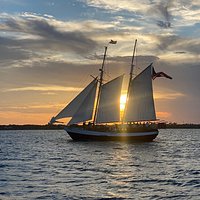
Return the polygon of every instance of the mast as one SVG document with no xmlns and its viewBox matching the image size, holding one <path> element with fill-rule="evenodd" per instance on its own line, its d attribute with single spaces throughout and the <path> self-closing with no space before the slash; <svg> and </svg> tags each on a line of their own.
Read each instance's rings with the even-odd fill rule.
<svg viewBox="0 0 200 200">
<path fill-rule="evenodd" d="M 131 64 L 130 75 L 128 89 L 128 93 L 130 89 L 130 85 L 133 77 L 133 72 L 134 64 L 133 64 L 135 56 L 136 48 L 137 40 L 136 38 L 134 46 L 132 59 Z"/>
<path fill-rule="evenodd" d="M 103 82 L 104 69 L 105 61 L 107 50 L 108 47 L 106 45 L 105 48 L 103 60 L 101 68 L 99 69 L 100 73 L 99 86 L 97 97 L 96 105 L 95 110 L 93 123 L 95 124 L 97 116 L 98 107 L 99 103 L 101 90 Z"/>
<path fill-rule="evenodd" d="M 122 119 L 122 123 L 124 122 L 125 112 L 126 114 L 127 104 L 128 100 L 130 91 L 131 83 L 133 76 L 134 63 L 133 65 L 135 56 L 136 48 L 137 40 L 136 38 L 134 45 L 132 58 L 130 71 L 130 75 L 129 79 L 128 88 L 126 102 L 124 111 Z"/>
</svg>

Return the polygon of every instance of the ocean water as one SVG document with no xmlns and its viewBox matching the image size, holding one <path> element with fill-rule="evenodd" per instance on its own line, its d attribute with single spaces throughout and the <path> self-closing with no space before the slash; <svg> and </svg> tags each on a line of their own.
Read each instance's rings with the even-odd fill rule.
<svg viewBox="0 0 200 200">
<path fill-rule="evenodd" d="M 146 143 L 95 142 L 76 142 L 71 140 L 64 130 L 52 130 L 0 131 L 0 200 L 9 199 L 19 200 L 24 199 L 28 200 L 37 199 L 95 199 L 163 199 L 189 199 L 200 200 L 200 130 L 196 129 L 190 130 L 170 129 L 162 130 L 154 142 Z"/>
</svg>

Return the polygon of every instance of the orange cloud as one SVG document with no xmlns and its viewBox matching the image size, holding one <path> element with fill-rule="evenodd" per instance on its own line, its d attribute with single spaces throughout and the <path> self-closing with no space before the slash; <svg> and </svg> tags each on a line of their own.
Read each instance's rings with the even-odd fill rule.
<svg viewBox="0 0 200 200">
<path fill-rule="evenodd" d="M 181 97 L 185 96 L 185 94 L 178 92 L 155 92 L 154 98 L 157 100 L 173 100 L 178 98 Z"/>
<path fill-rule="evenodd" d="M 4 90 L 4 92 L 20 91 L 59 91 L 74 92 L 78 92 L 82 90 L 83 88 L 68 87 L 60 86 L 52 85 L 48 85 L 50 86 L 32 86 L 28 87 L 14 88 Z"/>
<path fill-rule="evenodd" d="M 168 112 L 164 112 L 160 111 L 162 112 L 156 112 L 157 118 L 161 119 L 160 118 L 162 119 L 165 118 L 166 119 L 170 117 L 171 117 L 172 114 Z"/>
</svg>

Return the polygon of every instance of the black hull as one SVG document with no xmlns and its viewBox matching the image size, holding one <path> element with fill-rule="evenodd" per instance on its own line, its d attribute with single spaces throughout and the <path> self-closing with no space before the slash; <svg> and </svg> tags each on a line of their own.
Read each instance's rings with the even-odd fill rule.
<svg viewBox="0 0 200 200">
<path fill-rule="evenodd" d="M 123 134 L 119 136 L 100 136 L 83 134 L 67 131 L 67 132 L 69 135 L 73 140 L 82 141 L 116 141 L 133 142 L 150 142 L 154 140 L 157 137 L 158 133 L 159 132 L 155 132 L 155 134 L 139 136 L 128 136 L 124 135 L 123 137 Z"/>
</svg>

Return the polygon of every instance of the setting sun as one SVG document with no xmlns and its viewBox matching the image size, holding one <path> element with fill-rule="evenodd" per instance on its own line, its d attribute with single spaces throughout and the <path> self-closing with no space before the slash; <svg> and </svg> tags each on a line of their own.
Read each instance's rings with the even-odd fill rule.
<svg viewBox="0 0 200 200">
<path fill-rule="evenodd" d="M 120 98 L 120 111 L 124 111 L 126 102 L 127 95 L 126 94 L 122 94 Z"/>
</svg>

